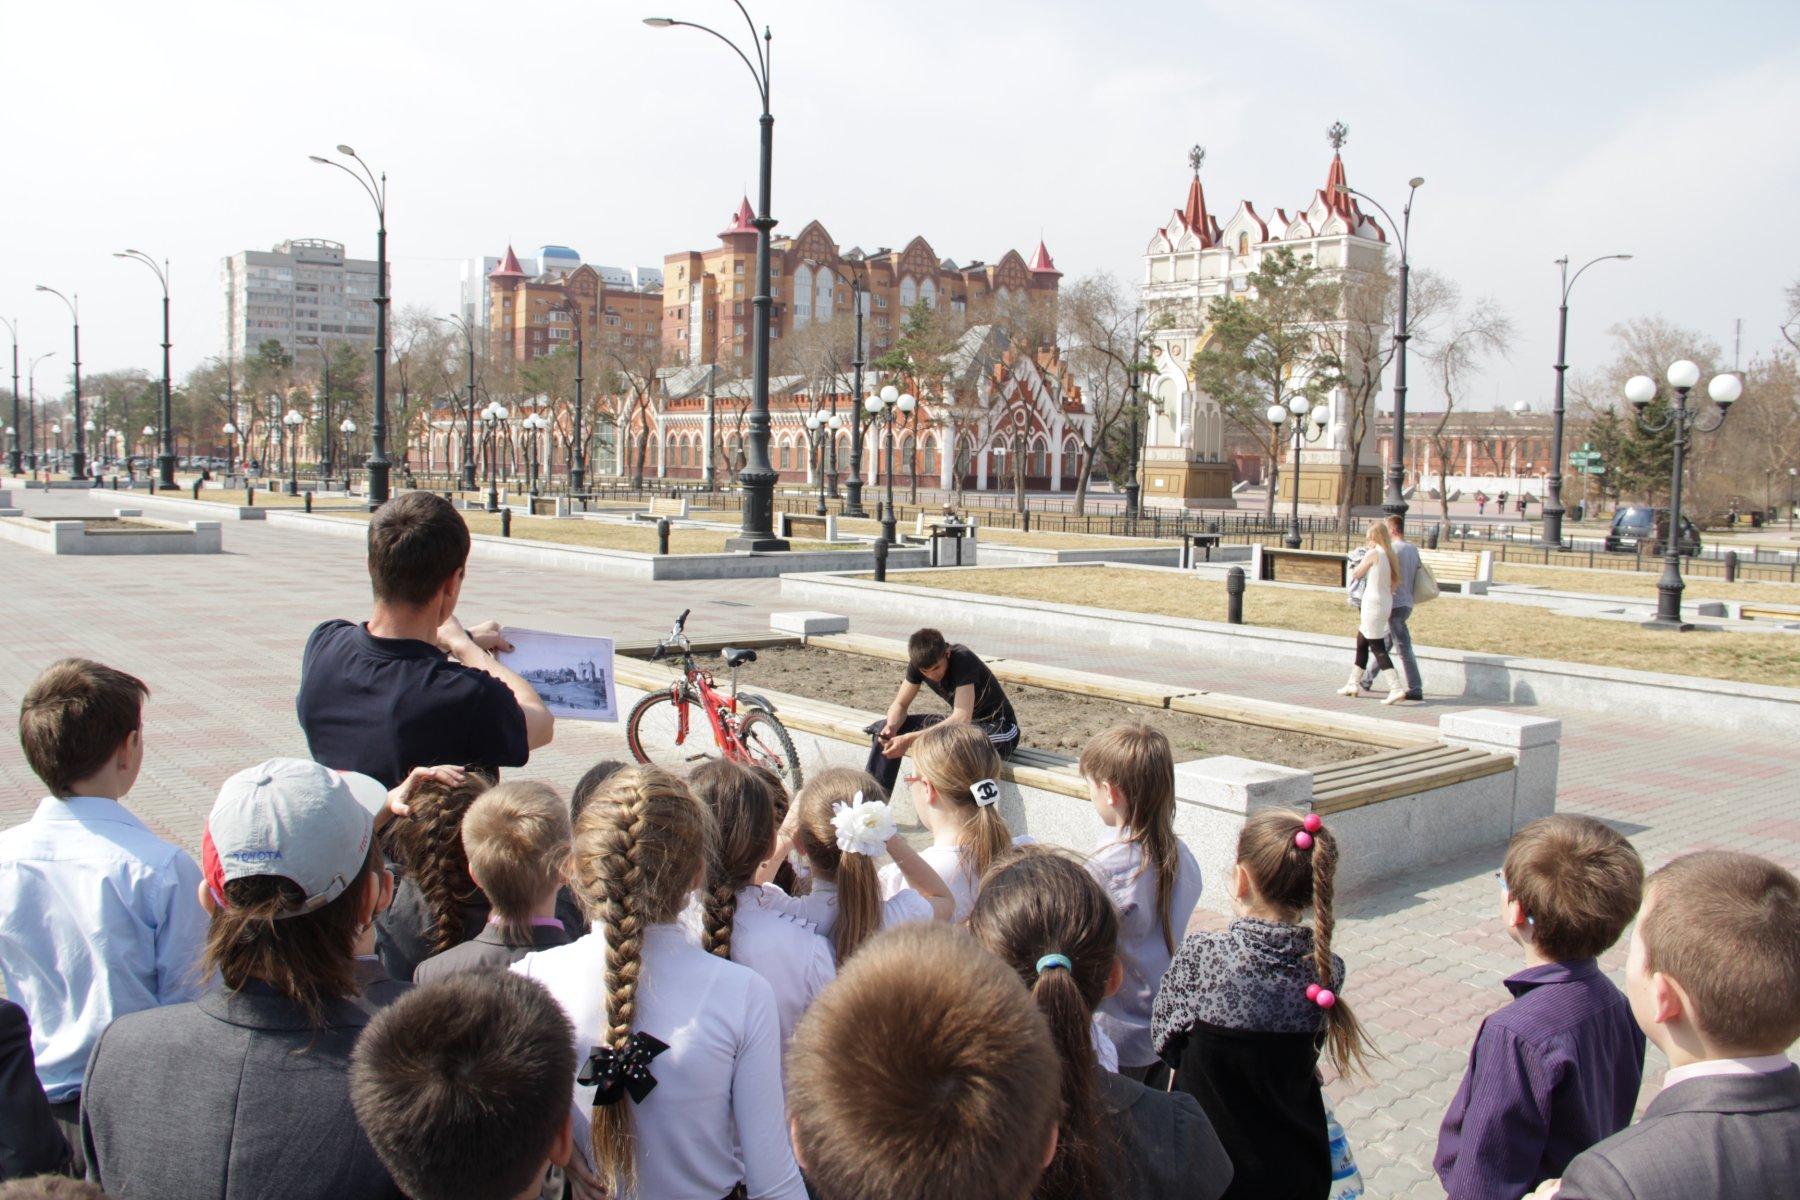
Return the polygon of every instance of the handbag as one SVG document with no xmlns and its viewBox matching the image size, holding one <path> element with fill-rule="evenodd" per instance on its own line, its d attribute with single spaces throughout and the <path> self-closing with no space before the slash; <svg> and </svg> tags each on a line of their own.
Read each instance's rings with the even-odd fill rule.
<svg viewBox="0 0 1800 1200">
<path fill-rule="evenodd" d="M 1347 604 L 1353 608 L 1360 608 L 1368 581 L 1366 575 L 1351 580 L 1347 587 Z M 1349 568 L 1353 570 L 1367 553 L 1366 549 L 1359 548 L 1348 555 Z"/>
<path fill-rule="evenodd" d="M 1421 562 L 1414 577 L 1412 590 L 1415 606 L 1434 600 L 1440 596 L 1441 590 L 1439 583 L 1426 565 Z"/>
</svg>

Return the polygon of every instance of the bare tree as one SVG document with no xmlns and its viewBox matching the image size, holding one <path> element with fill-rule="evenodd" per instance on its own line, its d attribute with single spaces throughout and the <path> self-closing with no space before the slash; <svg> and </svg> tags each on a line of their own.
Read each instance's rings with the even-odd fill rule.
<svg viewBox="0 0 1800 1200">
<path fill-rule="evenodd" d="M 1084 514 L 1086 496 L 1101 445 L 1124 423 L 1141 418 L 1142 405 L 1135 384 L 1156 369 L 1145 357 L 1146 338 L 1173 319 L 1166 313 L 1148 319 L 1134 292 L 1111 273 L 1097 272 L 1081 278 L 1063 292 L 1058 303 L 1065 360 L 1080 381 L 1086 418 L 1079 428 L 1081 455 L 1074 509 L 1076 514 Z"/>
<path fill-rule="evenodd" d="M 661 340 L 653 334 L 640 338 L 620 335 L 610 330 L 603 332 L 596 356 L 602 367 L 603 386 L 613 399 L 608 408 L 613 419 L 622 423 L 621 435 L 635 442 L 633 485 L 642 488 L 650 440 L 654 427 L 654 400 L 658 370 L 661 365 Z"/>
<path fill-rule="evenodd" d="M 1441 280 L 1442 331 L 1429 343 L 1424 356 L 1436 368 L 1444 399 L 1444 408 L 1426 434 L 1438 464 L 1440 520 L 1449 523 L 1447 476 L 1450 456 L 1450 420 L 1469 380 L 1489 357 L 1506 353 L 1515 335 L 1511 319 L 1494 300 L 1485 297 L 1463 310 L 1459 290 L 1452 281 Z"/>
</svg>

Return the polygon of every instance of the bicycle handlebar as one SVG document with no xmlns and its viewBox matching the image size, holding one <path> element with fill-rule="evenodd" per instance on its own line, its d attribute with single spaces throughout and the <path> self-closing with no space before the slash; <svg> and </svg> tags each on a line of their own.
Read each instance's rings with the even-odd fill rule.
<svg viewBox="0 0 1800 1200">
<path fill-rule="evenodd" d="M 665 656 L 672 642 L 680 641 L 685 650 L 686 642 L 684 635 L 685 623 L 691 613 L 691 609 L 684 609 L 676 619 L 667 638 L 660 642 L 652 656 L 652 661 L 659 660 Z"/>
</svg>

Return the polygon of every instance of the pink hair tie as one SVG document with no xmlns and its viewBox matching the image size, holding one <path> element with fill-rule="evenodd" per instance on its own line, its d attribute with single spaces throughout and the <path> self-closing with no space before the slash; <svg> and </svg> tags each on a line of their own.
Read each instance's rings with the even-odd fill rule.
<svg viewBox="0 0 1800 1200">
<path fill-rule="evenodd" d="M 1316 814 L 1308 814 L 1303 818 L 1302 829 L 1294 834 L 1294 843 L 1299 849 L 1308 850 L 1314 845 L 1314 835 L 1323 829 L 1322 819 Z"/>
<path fill-rule="evenodd" d="M 1310 833 L 1317 833 L 1323 829 L 1323 819 L 1315 813 L 1309 813 L 1304 818 L 1302 823 L 1305 830 Z"/>
<path fill-rule="evenodd" d="M 1317 983 L 1311 983 L 1306 986 L 1305 993 L 1308 1001 L 1316 1004 L 1323 1009 L 1331 1009 L 1338 999 L 1331 989 L 1323 987 Z"/>
<path fill-rule="evenodd" d="M 1312 847 L 1314 840 L 1311 834 L 1305 831 L 1299 831 L 1294 836 L 1294 844 L 1299 848 L 1306 851 Z"/>
</svg>

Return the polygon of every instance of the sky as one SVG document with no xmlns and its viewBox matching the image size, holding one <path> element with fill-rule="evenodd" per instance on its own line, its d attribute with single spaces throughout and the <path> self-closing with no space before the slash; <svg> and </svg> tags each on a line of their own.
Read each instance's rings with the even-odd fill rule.
<svg viewBox="0 0 1800 1200">
<path fill-rule="evenodd" d="M 1188 146 L 1206 145 L 1205 196 L 1222 223 L 1244 198 L 1262 212 L 1305 207 L 1330 165 L 1326 126 L 1346 122 L 1348 181 L 1398 213 L 1410 176 L 1426 177 L 1413 211 L 1411 257 L 1509 312 L 1518 337 L 1473 389 L 1476 406 L 1550 403 L 1560 256 L 1635 255 L 1588 272 L 1571 298 L 1570 361 L 1578 371 L 1608 357 L 1613 324 L 1657 314 L 1731 347 L 1741 317 L 1744 361 L 1777 345 L 1786 287 L 1800 278 L 1800 139 L 1800 4 L 1423 0 L 1255 3 L 1208 0 L 745 0 L 773 31 L 774 213 L 787 233 L 818 217 L 842 247 L 900 246 L 922 233 L 941 256 L 991 261 L 1044 239 L 1067 281 L 1099 269 L 1139 283 L 1147 239 L 1186 195 Z M 81 294 L 83 371 L 159 366 L 160 295 L 150 271 L 111 254 L 132 247 L 171 261 L 176 374 L 222 350 L 222 259 L 300 236 L 343 241 L 353 256 L 374 257 L 373 207 L 348 177 L 307 160 L 346 142 L 388 177 L 394 304 L 452 310 L 462 259 L 562 242 L 597 264 L 658 266 L 667 252 L 709 246 L 757 175 L 756 98 L 748 71 L 724 46 L 693 29 L 648 29 L 640 18 L 664 14 L 748 35 L 731 0 L 575 0 L 518 7 L 456 0 L 77 2 L 0 1 L 0 73 L 11 101 L 0 174 L 0 316 L 19 318 L 22 357 L 55 351 L 37 378 L 67 384 L 68 311 L 33 284 Z M 1432 406 L 1429 380 L 1414 377 L 1414 405 Z"/>
</svg>

